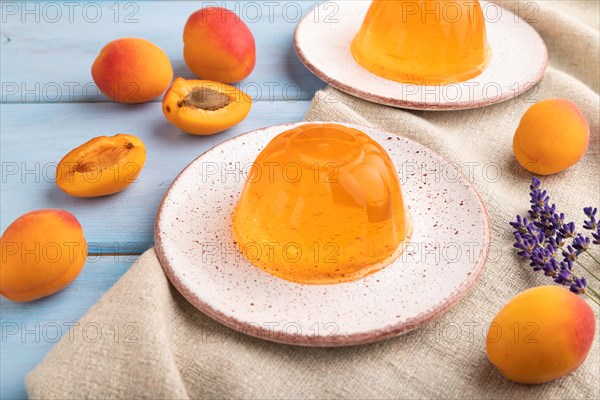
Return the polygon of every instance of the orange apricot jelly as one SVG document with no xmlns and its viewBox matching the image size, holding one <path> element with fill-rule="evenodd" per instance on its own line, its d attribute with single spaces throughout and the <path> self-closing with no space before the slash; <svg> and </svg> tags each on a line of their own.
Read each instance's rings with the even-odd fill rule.
<svg viewBox="0 0 600 400">
<path fill-rule="evenodd" d="M 482 10 L 478 0 L 373 0 L 360 29 L 352 42 L 351 51 L 357 62 L 372 73 L 391 80 L 422 85 L 440 85 L 465 81 L 479 75 L 488 65 L 491 55 L 487 42 L 485 22 Z"/>
<path fill-rule="evenodd" d="M 377 143 L 363 132 L 335 124 L 307 124 L 283 132 L 272 140 L 258 156 L 251 169 L 233 215 L 233 233 L 238 247 L 244 256 L 256 266 L 273 275 L 294 282 L 312 284 L 325 284 L 356 280 L 378 271 L 400 254 L 400 245 L 407 237 L 410 228 L 396 171 L 386 151 Z"/>
</svg>

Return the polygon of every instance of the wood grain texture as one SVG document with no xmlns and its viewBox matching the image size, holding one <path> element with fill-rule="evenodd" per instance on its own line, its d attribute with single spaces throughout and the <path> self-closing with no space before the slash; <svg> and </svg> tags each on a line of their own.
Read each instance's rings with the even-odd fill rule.
<svg viewBox="0 0 600 400">
<path fill-rule="evenodd" d="M 293 50 L 292 35 L 297 21 L 317 1 L 245 2 L 174 1 L 94 2 L 33 2 L 1 2 L 0 61 L 0 156 L 1 160 L 0 227 L 2 231 L 16 218 L 29 210 L 49 207 L 69 210 L 81 221 L 90 246 L 90 256 L 82 273 L 73 284 L 60 293 L 32 303 L 16 303 L 0 298 L 0 318 L 2 338 L 0 345 L 0 399 L 26 398 L 23 378 L 58 341 L 56 325 L 67 336 L 69 323 L 75 323 L 128 268 L 140 253 L 153 245 L 153 224 L 158 204 L 172 181 L 187 164 L 208 149 L 236 135 L 265 126 L 302 120 L 315 91 L 325 85 L 301 64 Z M 183 133 L 168 123 L 162 115 L 159 101 L 133 106 L 116 104 L 99 95 L 90 75 L 91 64 L 104 44 L 119 37 L 143 37 L 163 48 L 170 58 L 176 75 L 193 78 L 182 59 L 182 30 L 187 17 L 195 10 L 214 4 L 224 5 L 240 14 L 254 34 L 257 46 L 257 63 L 254 72 L 238 85 L 252 96 L 255 102 L 247 119 L 229 131 L 210 137 L 194 137 Z M 123 193 L 103 198 L 77 199 L 62 193 L 54 183 L 55 164 L 70 150 L 95 136 L 129 133 L 139 136 L 147 146 L 147 160 L 138 182 Z"/>
<path fill-rule="evenodd" d="M 82 273 L 70 286 L 58 294 L 30 303 L 15 303 L 0 297 L 0 318 L 2 338 L 0 345 L 0 399 L 27 398 L 23 379 L 61 337 L 68 334 L 68 325 L 77 321 L 119 278 L 142 252 L 153 245 L 154 218 L 162 196 L 178 173 L 195 158 L 210 148 L 234 136 L 261 127 L 302 120 L 315 91 L 325 84 L 309 72 L 298 59 L 293 49 L 292 36 L 296 23 L 318 1 L 244 2 L 177 1 L 93 2 L 1 2 L 2 20 L 0 27 L 0 81 L 1 87 L 0 110 L 1 206 L 0 227 L 2 231 L 16 218 L 29 210 L 41 208 L 61 208 L 72 212 L 81 222 L 90 246 L 90 255 Z M 214 136 L 196 137 L 185 134 L 168 123 L 162 115 L 159 98 L 150 103 L 134 106 L 115 104 L 100 95 L 91 78 L 90 67 L 100 49 L 109 41 L 121 37 L 143 37 L 160 46 L 170 57 L 176 77 L 194 78 L 183 62 L 182 26 L 192 12 L 209 5 L 224 5 L 241 15 L 255 36 L 257 48 L 257 63 L 253 73 L 237 85 L 251 95 L 255 103 L 247 119 L 233 129 Z M 144 141 L 148 153 L 145 167 L 136 183 L 122 193 L 104 198 L 78 199 L 64 194 L 54 183 L 56 163 L 69 151 L 95 136 L 122 133 L 132 133 Z"/>
<path fill-rule="evenodd" d="M 112 2 L 73 2 L 68 6 L 61 2 L 52 2 L 50 6 L 41 2 L 2 2 L 1 49 L 3 55 L 0 59 L 2 95 L 2 103 L 42 103 L 108 101 L 99 92 L 91 77 L 91 65 L 102 47 L 109 41 L 122 37 L 140 37 L 150 40 L 164 50 L 172 62 L 175 76 L 194 77 L 183 61 L 182 29 L 190 14 L 206 5 L 225 5 L 239 14 L 254 34 L 257 48 L 257 63 L 254 71 L 248 78 L 235 85 L 246 91 L 256 101 L 297 100 L 310 100 L 318 89 L 324 87 L 324 83 L 307 70 L 296 56 L 292 43 L 292 33 L 301 16 L 315 5 L 316 1 L 249 2 L 179 1 L 148 1 Z"/>
</svg>

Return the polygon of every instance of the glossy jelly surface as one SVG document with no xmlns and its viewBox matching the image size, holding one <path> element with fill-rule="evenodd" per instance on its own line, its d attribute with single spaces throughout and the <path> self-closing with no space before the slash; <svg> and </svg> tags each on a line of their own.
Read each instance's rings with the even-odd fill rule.
<svg viewBox="0 0 600 400">
<path fill-rule="evenodd" d="M 283 132 L 272 140 L 258 156 L 249 173 L 233 216 L 233 231 L 237 246 L 245 257 L 256 266 L 278 277 L 298 283 L 321 284 L 342 282 L 358 279 L 380 270 L 392 256 L 399 253 L 399 246 L 407 236 L 410 227 L 404 205 L 397 173 L 386 151 L 377 143 L 363 132 L 336 124 L 307 124 Z"/>
<path fill-rule="evenodd" d="M 422 85 L 439 85 L 466 81 L 479 75 L 487 66 L 491 57 L 491 52 L 488 46 L 484 16 L 478 0 L 373 0 L 360 29 L 352 42 L 351 49 L 353 56 L 360 65 L 377 75 L 391 80 Z"/>
</svg>

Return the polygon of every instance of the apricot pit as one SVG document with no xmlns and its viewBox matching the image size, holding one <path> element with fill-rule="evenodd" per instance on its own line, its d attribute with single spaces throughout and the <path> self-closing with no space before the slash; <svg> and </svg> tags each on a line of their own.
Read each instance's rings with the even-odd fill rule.
<svg viewBox="0 0 600 400">
<path fill-rule="evenodd" d="M 231 103 L 230 98 L 226 95 L 215 90 L 205 87 L 195 87 L 182 101 L 178 102 L 178 106 L 181 107 L 185 106 L 198 108 L 209 111 L 215 111 L 227 106 Z"/>
</svg>

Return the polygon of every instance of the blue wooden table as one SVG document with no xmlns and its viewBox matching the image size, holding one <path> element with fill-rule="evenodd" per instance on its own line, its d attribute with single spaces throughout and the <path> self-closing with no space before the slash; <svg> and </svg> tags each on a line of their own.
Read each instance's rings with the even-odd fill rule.
<svg viewBox="0 0 600 400">
<path fill-rule="evenodd" d="M 299 18 L 318 2 L 310 1 L 255 2 L 150 1 L 146 2 L 40 2 L 2 1 L 0 72 L 1 70 L 0 149 L 2 172 L 0 205 L 1 211 L 0 227 L 2 231 L 17 217 L 30 210 L 42 208 L 61 208 L 72 212 L 82 224 L 91 252 L 81 275 L 67 288 L 58 294 L 30 303 L 14 303 L 4 298 L 0 299 L 1 346 L 0 355 L 0 399 L 25 398 L 24 377 L 68 330 L 127 270 L 140 254 L 153 245 L 153 224 L 160 200 L 175 177 L 189 162 L 208 149 L 232 137 L 256 128 L 303 119 L 315 91 L 325 86 L 300 63 L 293 49 L 292 35 Z M 235 11 L 245 20 L 255 36 L 257 48 L 257 64 L 253 73 L 238 85 L 254 98 L 253 108 L 246 120 L 231 130 L 213 136 L 197 137 L 185 134 L 167 122 L 162 115 L 160 99 L 141 105 L 125 105 L 113 103 L 99 94 L 90 74 L 91 65 L 99 51 L 108 41 L 121 37 L 143 37 L 160 46 L 170 57 L 176 76 L 193 77 L 183 61 L 182 29 L 189 15 L 201 7 L 223 3 Z M 104 198 L 84 199 L 69 197 L 54 184 L 55 165 L 68 151 L 96 136 L 129 133 L 140 137 L 147 147 L 147 161 L 138 181 L 122 193 Z"/>
</svg>

